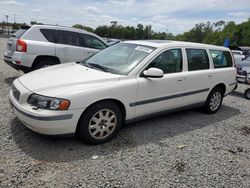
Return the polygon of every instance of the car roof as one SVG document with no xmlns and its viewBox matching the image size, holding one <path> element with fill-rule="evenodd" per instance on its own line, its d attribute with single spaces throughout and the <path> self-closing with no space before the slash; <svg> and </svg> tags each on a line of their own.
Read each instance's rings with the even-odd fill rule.
<svg viewBox="0 0 250 188">
<path fill-rule="evenodd" d="M 206 44 L 190 42 L 177 41 L 167 40 L 135 40 L 131 41 L 126 41 L 123 43 L 130 43 L 134 44 L 143 45 L 149 46 L 157 48 L 166 47 L 174 47 L 178 46 L 183 47 L 191 47 L 198 48 L 196 47 L 203 48 L 208 48 L 221 50 L 225 50 L 229 51 L 229 48 L 224 47 L 222 46 L 218 46 Z"/>
<path fill-rule="evenodd" d="M 85 30 L 71 27 L 64 26 L 54 25 L 50 25 L 46 24 L 45 26 L 45 24 L 41 25 L 37 24 L 39 25 L 34 25 L 30 28 L 43 28 L 58 29 L 69 30 L 73 31 L 77 31 L 85 33 L 90 33 Z"/>
</svg>

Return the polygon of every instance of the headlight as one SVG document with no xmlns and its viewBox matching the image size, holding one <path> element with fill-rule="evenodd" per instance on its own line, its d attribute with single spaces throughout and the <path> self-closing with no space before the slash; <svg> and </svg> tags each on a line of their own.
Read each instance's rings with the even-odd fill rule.
<svg viewBox="0 0 250 188">
<path fill-rule="evenodd" d="M 36 107 L 44 109 L 57 110 L 67 110 L 70 104 L 70 102 L 69 100 L 56 98 L 43 96 L 41 95 L 33 94 L 31 95 L 30 95 L 27 101 L 28 103 L 29 104 Z"/>
</svg>

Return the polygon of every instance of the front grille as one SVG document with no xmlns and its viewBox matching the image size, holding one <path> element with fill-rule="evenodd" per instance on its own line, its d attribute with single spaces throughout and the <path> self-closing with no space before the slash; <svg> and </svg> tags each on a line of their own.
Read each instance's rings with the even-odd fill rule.
<svg viewBox="0 0 250 188">
<path fill-rule="evenodd" d="M 13 95 L 18 102 L 20 98 L 20 93 L 13 85 L 12 89 Z"/>
</svg>

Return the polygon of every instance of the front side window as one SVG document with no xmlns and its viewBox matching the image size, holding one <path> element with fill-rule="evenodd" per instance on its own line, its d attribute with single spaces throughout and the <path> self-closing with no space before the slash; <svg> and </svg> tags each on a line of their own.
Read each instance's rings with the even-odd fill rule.
<svg viewBox="0 0 250 188">
<path fill-rule="evenodd" d="M 153 47 L 126 43 L 119 43 L 119 44 L 112 46 L 109 47 L 97 53 L 89 58 L 84 60 L 85 61 L 80 62 L 80 64 L 94 68 L 105 70 L 112 73 L 126 75 L 131 71 L 156 48 Z"/>
<path fill-rule="evenodd" d="M 90 35 L 83 34 L 84 40 L 86 47 L 97 49 L 101 49 L 99 50 L 106 48 L 107 46 L 101 41 L 97 38 Z"/>
<path fill-rule="evenodd" d="M 205 49 L 186 49 L 188 64 L 188 70 L 191 71 L 200 70 L 209 69 L 209 59 L 207 53 Z"/>
<path fill-rule="evenodd" d="M 181 49 L 170 49 L 172 50 L 168 50 L 162 53 L 158 56 L 149 64 L 148 68 L 150 68 L 152 67 L 161 69 L 164 73 L 164 74 L 180 72 L 182 71 L 182 54 Z"/>
<path fill-rule="evenodd" d="M 214 68 L 221 68 L 228 67 L 232 67 L 232 60 L 230 52 L 226 51 L 214 50 L 210 50 L 210 53 L 212 57 L 214 65 Z"/>
</svg>

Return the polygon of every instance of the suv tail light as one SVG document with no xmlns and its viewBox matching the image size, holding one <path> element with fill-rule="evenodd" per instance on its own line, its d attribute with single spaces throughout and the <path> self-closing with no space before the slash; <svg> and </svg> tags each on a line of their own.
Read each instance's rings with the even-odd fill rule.
<svg viewBox="0 0 250 188">
<path fill-rule="evenodd" d="M 16 45 L 16 51 L 23 52 L 27 52 L 27 45 L 22 39 L 18 39 Z"/>
</svg>

